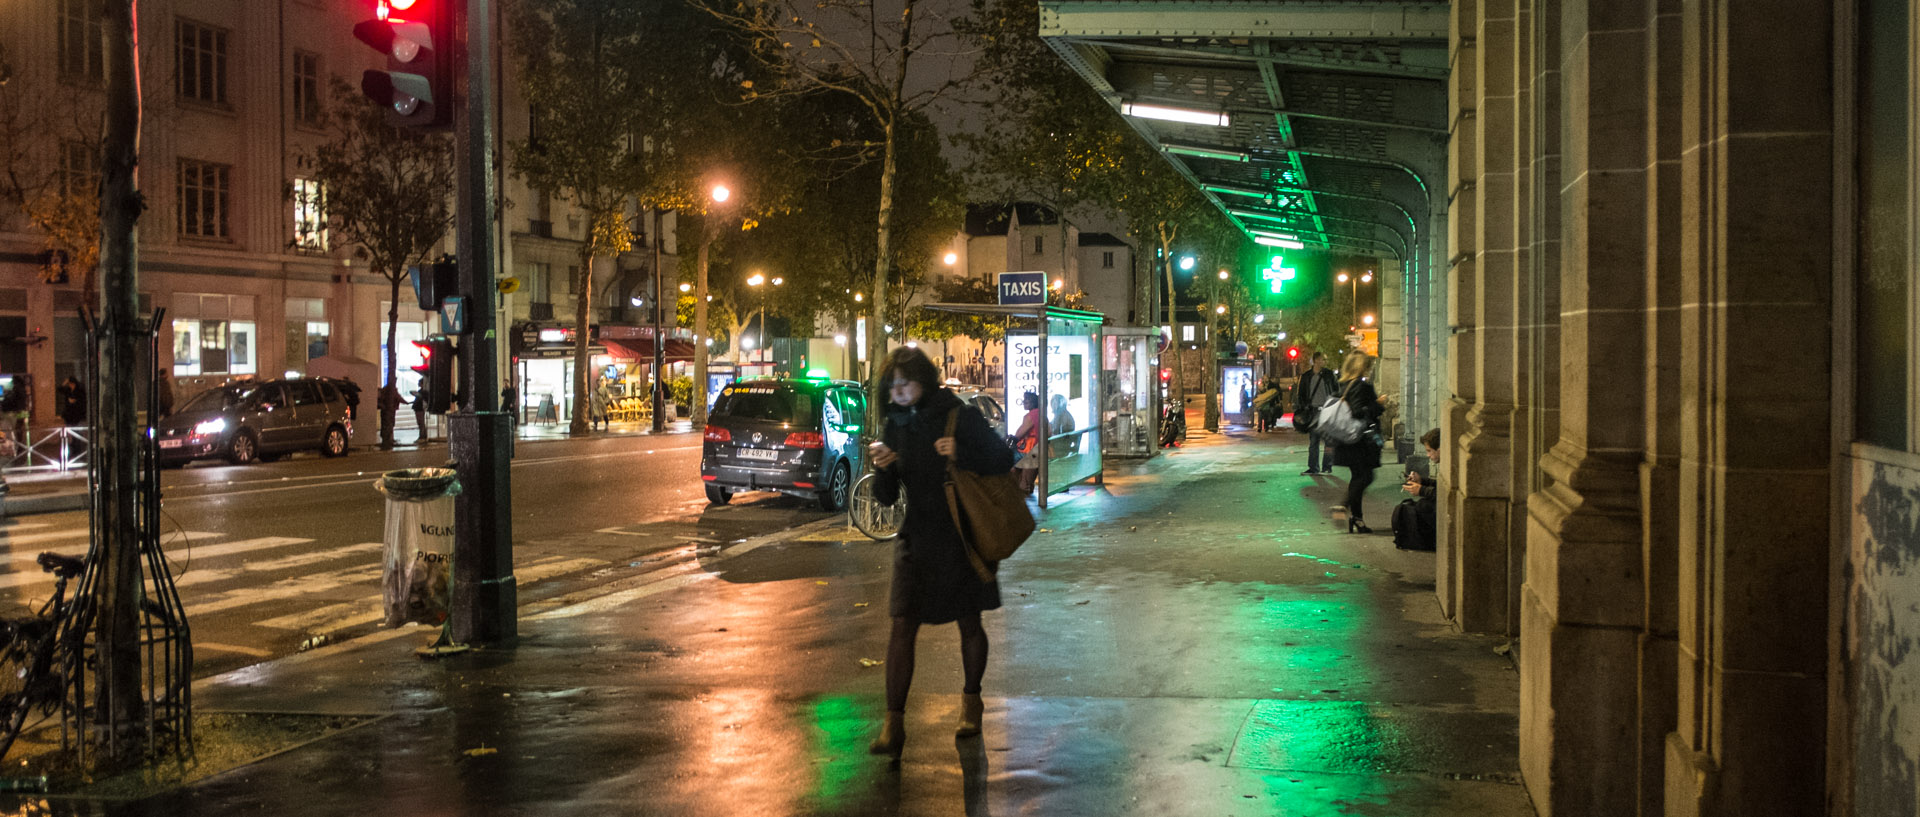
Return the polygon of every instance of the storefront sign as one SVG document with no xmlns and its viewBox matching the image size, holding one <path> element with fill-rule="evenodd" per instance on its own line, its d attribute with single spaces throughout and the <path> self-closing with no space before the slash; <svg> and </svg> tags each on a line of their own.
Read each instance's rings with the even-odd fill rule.
<svg viewBox="0 0 1920 817">
<path fill-rule="evenodd" d="M 1002 305 L 1040 305 L 1046 302 L 1046 272 L 1029 271 L 1031 272 L 1000 272 L 997 277 L 998 302 Z"/>
</svg>

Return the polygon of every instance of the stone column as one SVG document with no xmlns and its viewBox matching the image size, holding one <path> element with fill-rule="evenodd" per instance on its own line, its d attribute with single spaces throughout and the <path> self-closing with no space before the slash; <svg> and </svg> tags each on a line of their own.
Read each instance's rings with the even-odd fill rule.
<svg viewBox="0 0 1920 817">
<path fill-rule="evenodd" d="M 1646 198 L 1645 5 L 1614 0 L 1569 0 L 1560 5 L 1564 173 L 1558 204 L 1562 209 L 1559 438 L 1542 465 L 1545 487 L 1530 498 L 1526 582 L 1522 590 L 1520 735 L 1522 775 L 1541 815 L 1616 816 L 1635 811 L 1637 660 L 1644 609 L 1639 466 L 1644 438 L 1643 401 L 1637 382 L 1626 388 L 1609 372 L 1636 371 L 1645 359 Z"/>
<path fill-rule="evenodd" d="M 1443 437 L 1450 449 L 1443 458 L 1441 484 L 1443 491 L 1437 539 L 1436 591 L 1444 613 L 1457 622 L 1462 613 L 1465 578 L 1465 554 L 1471 551 L 1463 530 L 1463 512 L 1467 498 L 1461 470 L 1461 442 L 1468 430 L 1467 414 L 1477 398 L 1477 330 L 1479 322 L 1476 296 L 1477 198 L 1469 193 L 1478 173 L 1477 50 L 1478 13 L 1476 0 L 1457 0 L 1451 5 L 1449 40 L 1453 70 L 1448 86 L 1451 135 L 1448 145 L 1448 182 L 1443 199 L 1446 203 L 1446 247 L 1444 266 L 1435 266 L 1435 276 L 1447 278 L 1447 322 L 1452 331 L 1447 338 L 1448 381 L 1442 421 Z"/>
<path fill-rule="evenodd" d="M 1517 522 L 1525 517 L 1515 513 L 1512 437 L 1515 397 L 1514 357 L 1515 209 L 1515 0 L 1480 0 L 1474 22 L 1474 98 L 1472 175 L 1460 168 L 1455 176 L 1473 185 L 1456 193 L 1456 201 L 1471 198 L 1474 215 L 1471 267 L 1464 260 L 1460 269 L 1471 272 L 1471 291 L 1458 294 L 1458 304 L 1470 296 L 1476 329 L 1473 335 L 1473 396 L 1451 437 L 1458 452 L 1451 495 L 1457 496 L 1455 527 L 1458 535 L 1449 558 L 1455 568 L 1453 621 L 1467 631 L 1513 633 L 1517 622 L 1510 601 Z M 1464 282 L 1470 275 L 1463 273 L 1454 280 Z"/>
<path fill-rule="evenodd" d="M 1410 392 L 1405 386 L 1405 345 L 1409 313 L 1403 300 L 1403 268 L 1401 260 L 1382 259 L 1377 269 L 1376 287 L 1379 294 L 1379 306 L 1377 318 L 1379 353 L 1374 379 L 1383 397 L 1390 395 L 1396 408 L 1393 419 L 1401 428 L 1385 428 L 1386 443 L 1390 449 L 1407 429 L 1406 424 L 1412 418 L 1409 400 Z"/>
<path fill-rule="evenodd" d="M 1646 434 L 1640 471 L 1643 559 L 1648 602 L 1639 643 L 1637 736 L 1638 815 L 1652 817 L 1664 811 L 1664 738 L 1675 726 L 1676 687 L 1679 520 L 1679 448 L 1681 393 L 1678 362 L 1682 353 L 1680 335 L 1681 161 L 1681 56 L 1680 0 L 1648 0 L 1647 52 L 1648 68 L 1647 203 L 1646 350 L 1648 358 L 1642 389 Z"/>
<path fill-rule="evenodd" d="M 1665 802 L 1667 815 L 1824 814 L 1830 545 L 1833 220 L 1833 10 L 1830 3 L 1767 0 L 1738 4 L 1685 0 L 1681 4 L 1683 84 L 1679 491 L 1678 676 L 1677 730 L 1668 738 Z"/>
</svg>

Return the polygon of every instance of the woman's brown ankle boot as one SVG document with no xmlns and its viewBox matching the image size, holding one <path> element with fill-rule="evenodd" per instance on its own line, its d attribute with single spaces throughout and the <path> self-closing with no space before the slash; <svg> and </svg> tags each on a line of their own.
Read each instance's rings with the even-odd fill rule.
<svg viewBox="0 0 1920 817">
<path fill-rule="evenodd" d="M 955 733 L 957 737 L 972 737 L 981 734 L 981 727 L 984 710 L 984 705 L 980 694 L 962 694 L 962 711 L 959 725 Z"/>
</svg>

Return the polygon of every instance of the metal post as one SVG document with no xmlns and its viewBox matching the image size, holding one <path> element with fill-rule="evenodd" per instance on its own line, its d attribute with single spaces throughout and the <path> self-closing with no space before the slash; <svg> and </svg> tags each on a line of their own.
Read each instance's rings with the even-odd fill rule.
<svg viewBox="0 0 1920 817">
<path fill-rule="evenodd" d="M 517 591 L 512 569 L 510 458 L 511 418 L 498 410 L 497 335 L 493 305 L 496 235 L 493 229 L 496 181 L 492 161 L 493 107 L 491 103 L 492 21 L 488 0 L 466 0 L 455 4 L 456 60 L 464 54 L 456 112 L 455 138 L 457 212 L 456 233 L 462 287 L 475 306 L 468 310 L 470 333 L 463 340 L 465 359 L 462 374 L 463 406 L 448 415 L 449 444 L 463 490 L 456 500 L 452 634 L 455 641 L 468 644 L 510 642 L 517 634 Z"/>
<path fill-rule="evenodd" d="M 661 211 L 655 209 L 653 213 L 653 227 L 650 240 L 653 252 L 654 303 L 653 320 L 653 372 L 652 417 L 651 430 L 656 433 L 662 433 L 665 427 L 664 406 L 668 383 L 665 377 L 664 347 L 666 340 L 662 330 L 666 306 L 661 244 L 663 223 Z M 705 395 L 704 384 L 695 383 L 694 392 L 696 396 Z"/>
<path fill-rule="evenodd" d="M 1048 504 L 1050 469 L 1050 438 L 1053 433 L 1050 420 L 1051 395 L 1049 385 L 1048 360 L 1049 356 L 1047 307 L 1043 305 L 1038 308 L 1037 349 L 1037 366 L 1041 400 L 1039 454 L 1039 487 L 1038 508 L 1045 510 Z"/>
</svg>

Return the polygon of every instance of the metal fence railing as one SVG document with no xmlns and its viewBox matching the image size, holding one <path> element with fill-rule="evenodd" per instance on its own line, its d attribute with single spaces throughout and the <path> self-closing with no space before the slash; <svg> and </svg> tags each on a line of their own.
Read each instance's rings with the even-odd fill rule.
<svg viewBox="0 0 1920 817">
<path fill-rule="evenodd" d="M 23 429 L 18 436 L 7 432 L 5 443 L 0 443 L 0 473 L 53 473 L 84 472 L 87 467 L 87 455 L 90 450 L 87 427 L 63 426 L 50 429 Z"/>
</svg>

